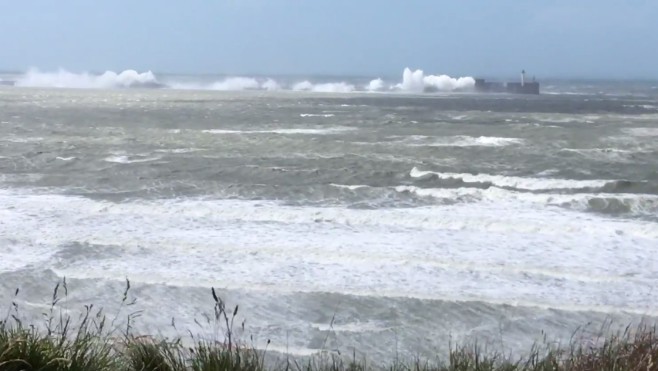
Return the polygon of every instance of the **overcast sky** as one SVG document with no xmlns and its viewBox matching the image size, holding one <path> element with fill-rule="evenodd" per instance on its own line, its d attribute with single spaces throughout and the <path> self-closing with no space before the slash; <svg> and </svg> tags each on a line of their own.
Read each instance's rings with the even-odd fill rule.
<svg viewBox="0 0 658 371">
<path fill-rule="evenodd" d="M 183 1 L 151 0 L 59 0 L 0 0 L 0 70 L 24 70 L 33 66 L 45 71 L 63 68 L 76 72 L 133 69 L 160 72 L 248 74 L 343 74 L 373 76 L 398 76 L 404 67 L 420 68 L 431 74 L 513 76 L 522 68 L 539 77 L 571 77 L 658 78 L 658 0 L 425 0 L 189 0 Z"/>
</svg>

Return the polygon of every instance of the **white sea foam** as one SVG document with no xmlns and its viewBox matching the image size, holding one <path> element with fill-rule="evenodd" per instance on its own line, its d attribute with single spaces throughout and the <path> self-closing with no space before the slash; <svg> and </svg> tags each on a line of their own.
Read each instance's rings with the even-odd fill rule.
<svg viewBox="0 0 658 371">
<path fill-rule="evenodd" d="M 380 78 L 376 78 L 378 79 L 371 80 L 367 86 L 365 90 L 373 92 L 386 90 L 385 89 L 384 81 Z"/>
<path fill-rule="evenodd" d="M 334 117 L 336 115 L 334 114 L 315 114 L 307 113 L 303 113 L 299 115 L 301 116 L 299 117 L 324 117 L 326 118 L 330 117 Z"/>
<path fill-rule="evenodd" d="M 546 178 L 521 177 L 484 174 L 449 173 L 426 171 L 420 170 L 414 166 L 410 173 L 411 178 L 422 178 L 431 176 L 435 176 L 441 179 L 450 179 L 461 180 L 467 183 L 490 183 L 495 186 L 500 187 L 506 187 L 524 190 L 545 190 L 576 189 L 591 188 L 602 187 L 614 181 L 612 180 L 576 180 L 568 179 Z"/>
<path fill-rule="evenodd" d="M 306 80 L 305 81 L 299 82 L 295 84 L 292 86 L 292 90 L 297 91 L 309 91 L 313 89 L 313 85 L 310 81 Z"/>
<path fill-rule="evenodd" d="M 641 108 L 649 110 L 657 109 L 658 107 L 658 106 L 654 105 L 646 104 L 624 104 L 623 107 L 636 108 Z"/>
<path fill-rule="evenodd" d="M 642 137 L 651 136 L 651 137 L 658 136 L 658 128 L 656 127 L 637 127 L 635 128 L 630 128 L 624 129 L 624 133 L 625 132 L 631 135 L 636 136 Z"/>
<path fill-rule="evenodd" d="M 274 80 L 270 78 L 269 77 L 266 81 L 261 84 L 261 88 L 265 90 L 272 91 L 274 91 L 281 90 L 281 86 Z"/>
<path fill-rule="evenodd" d="M 467 136 L 456 136 L 452 137 L 444 137 L 437 141 L 428 144 L 428 146 L 445 146 L 464 147 L 477 146 L 500 147 L 523 143 L 523 139 L 518 138 L 492 137 L 486 136 L 475 137 Z"/>
<path fill-rule="evenodd" d="M 310 326 L 317 329 L 321 331 L 351 332 L 363 333 L 364 332 L 379 332 L 388 330 L 392 329 L 377 323 L 371 322 L 366 322 L 362 323 L 358 322 L 351 322 L 353 323 L 337 324 L 315 323 L 311 323 Z"/>
<path fill-rule="evenodd" d="M 161 157 L 133 156 L 123 155 L 112 155 L 114 156 L 109 156 L 104 159 L 104 161 L 113 163 L 128 164 L 135 163 L 148 162 L 155 161 L 161 159 Z"/>
<path fill-rule="evenodd" d="M 347 93 L 355 91 L 356 87 L 352 84 L 344 82 L 324 83 L 314 84 L 307 80 L 293 85 L 292 90 L 297 91 L 306 91 L 326 93 Z"/>
<path fill-rule="evenodd" d="M 36 69 L 31 69 L 16 80 L 16 86 L 25 87 L 43 87 L 66 88 L 122 88 L 134 86 L 142 86 L 152 84 L 158 84 L 156 77 L 151 71 L 140 73 L 134 70 L 128 70 L 118 73 L 111 71 L 107 71 L 100 75 L 91 74 L 86 72 L 80 73 L 74 73 L 62 69 L 56 72 L 42 72 Z"/>
<path fill-rule="evenodd" d="M 55 158 L 58 160 L 65 161 L 67 161 L 65 162 L 71 161 L 77 158 L 73 156 L 69 157 L 61 157 L 59 156 Z"/>
<path fill-rule="evenodd" d="M 190 153 L 195 152 L 202 151 L 202 149 L 196 148 L 175 148 L 171 149 L 161 149 L 155 150 L 155 152 L 164 153 L 171 153 L 175 154 Z"/>
<path fill-rule="evenodd" d="M 172 81 L 167 83 L 168 88 L 179 90 L 204 90 L 227 91 L 260 90 L 276 91 L 282 89 L 278 82 L 270 78 L 264 80 L 251 77 L 237 76 L 230 76 L 211 83 L 191 82 L 182 82 Z"/>
<path fill-rule="evenodd" d="M 629 154 L 634 153 L 633 151 L 624 149 L 614 148 L 563 148 L 559 150 L 565 152 L 588 153 L 603 153 L 624 154 Z"/>
<path fill-rule="evenodd" d="M 328 83 L 318 84 L 314 85 L 312 91 L 316 92 L 337 93 L 347 93 L 352 92 L 356 90 L 355 86 L 351 84 L 343 82 L 339 82 L 337 83 Z"/>
<path fill-rule="evenodd" d="M 477 137 L 461 135 L 455 136 L 437 136 L 415 135 L 409 135 L 405 136 L 389 136 L 388 139 L 394 139 L 394 143 L 408 146 L 429 147 L 474 147 L 478 146 L 489 147 L 499 147 L 522 144 L 524 141 L 520 138 L 495 137 L 487 136 L 483 136 Z M 390 144 L 390 142 L 366 142 L 362 144 Z"/>
<path fill-rule="evenodd" d="M 536 176 L 545 177 L 547 177 L 559 173 L 559 169 L 547 169 L 537 173 Z"/>
<path fill-rule="evenodd" d="M 262 88 L 257 80 L 253 78 L 241 77 L 231 77 L 222 81 L 216 82 L 211 85 L 208 89 L 214 90 L 229 91 L 250 90 L 248 89 L 254 90 Z"/>
<path fill-rule="evenodd" d="M 36 243 L 16 244 L 16 241 L 12 239 L 5 234 L 0 234 L 0 243 L 3 247 L 0 251 L 0 273 L 15 271 L 35 265 L 41 264 L 45 261 L 51 260 L 53 255 L 56 253 L 56 249 Z M 0 210 L 0 218 L 9 215 Z"/>
<path fill-rule="evenodd" d="M 3 140 L 3 141 L 15 143 L 31 143 L 40 142 L 44 140 L 44 138 L 42 137 L 9 137 L 1 139 Z"/>
<path fill-rule="evenodd" d="M 354 130 L 354 128 L 348 127 L 331 127 L 327 128 L 282 128 L 266 130 L 242 130 L 220 129 L 212 129 L 202 130 L 202 132 L 212 134 L 246 134 L 244 135 L 253 134 L 279 134 L 283 135 L 304 134 L 326 135 L 331 134 Z"/>
<path fill-rule="evenodd" d="M 412 186 L 398 186 L 394 189 L 399 192 L 408 192 L 423 197 L 432 197 L 448 202 L 460 201 L 467 202 L 481 202 L 515 204 L 533 204 L 539 207 L 551 206 L 560 207 L 566 207 L 573 210 L 586 211 L 592 210 L 599 211 L 604 211 L 609 207 L 615 208 L 624 207 L 631 213 L 637 215 L 655 215 L 658 211 L 658 196 L 643 194 L 630 194 L 586 193 L 570 194 L 548 193 L 532 193 L 515 191 L 492 187 L 486 189 L 472 188 L 423 188 Z"/>
<path fill-rule="evenodd" d="M 590 124 L 594 123 L 602 117 L 598 115 L 591 115 L 559 114 L 551 113 L 549 114 L 535 114 L 530 117 L 536 121 L 550 123 L 559 123 L 563 124 L 574 123 L 581 123 Z"/>
<path fill-rule="evenodd" d="M 325 93 L 349 93 L 357 91 L 368 92 L 403 91 L 403 92 L 420 93 L 426 91 L 450 91 L 471 89 L 474 85 L 474 79 L 470 77 L 463 77 L 455 78 L 445 75 L 427 75 L 421 70 L 412 71 L 409 67 L 404 69 L 401 83 L 386 83 L 382 78 L 377 78 L 364 85 L 358 85 L 345 81 L 316 82 L 308 80 L 301 81 L 288 85 L 271 78 L 265 78 L 245 76 L 229 76 L 214 82 L 192 81 L 188 79 L 181 81 L 167 79 L 166 83 L 159 81 L 151 71 L 139 72 L 132 70 L 128 70 L 118 73 L 110 71 L 100 74 L 85 72 L 76 73 L 61 69 L 55 72 L 43 72 L 36 69 L 31 69 L 17 78 L 15 85 L 21 87 L 83 88 L 94 89 L 103 89 L 137 87 L 160 87 L 184 90 L 214 90 L 223 91 L 266 90 L 271 91 L 284 90 L 303 91 Z"/>
<path fill-rule="evenodd" d="M 338 188 L 346 189 L 354 191 L 355 190 L 365 188 L 369 188 L 369 186 L 365 185 L 351 185 L 333 184 L 332 182 L 331 186 Z"/>
<path fill-rule="evenodd" d="M 398 89 L 411 92 L 420 93 L 429 90 L 447 91 L 462 90 L 473 88 L 475 84 L 475 80 L 471 77 L 465 77 L 455 78 L 445 75 L 425 75 L 422 70 L 417 70 L 413 71 L 407 67 L 403 72 L 403 81 L 395 87 Z"/>
<path fill-rule="evenodd" d="M 294 207 L 263 201 L 181 199 L 120 203 L 104 202 L 73 196 L 20 194 L 0 190 L 1 217 L 0 236 L 12 236 L 4 248 L 10 248 L 15 259 L 0 259 L 0 271 L 16 269 L 12 262 L 22 261 L 22 253 L 42 252 L 31 260 L 39 266 L 73 278 L 121 279 L 127 276 L 134 281 L 201 287 L 218 286 L 239 289 L 296 292 L 320 291 L 373 296 L 394 296 L 518 303 L 554 307 L 573 307 L 647 312 L 658 304 L 651 293 L 654 283 L 652 276 L 658 257 L 653 252 L 658 235 L 656 223 L 612 219 L 558 208 L 547 208 L 513 200 L 475 204 L 465 203 L 432 207 L 368 210 L 321 207 Z M 99 258 L 91 257 L 65 261 L 49 258 L 53 253 L 73 242 L 121 247 L 121 255 Z"/>
<path fill-rule="evenodd" d="M 475 145 L 492 146 L 506 146 L 512 144 L 519 144 L 523 142 L 523 140 L 519 138 L 490 137 L 486 136 L 482 136 L 474 138 Z M 465 143 L 461 145 L 463 146 L 469 145 L 471 143 L 471 137 L 457 137 L 461 140 L 457 143 Z"/>
</svg>

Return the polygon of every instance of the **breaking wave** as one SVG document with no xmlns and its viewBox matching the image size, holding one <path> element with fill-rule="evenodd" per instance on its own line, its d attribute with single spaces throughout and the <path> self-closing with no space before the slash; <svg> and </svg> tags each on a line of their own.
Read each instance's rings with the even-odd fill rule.
<svg viewBox="0 0 658 371">
<path fill-rule="evenodd" d="M 226 79 L 222 81 L 216 82 L 211 85 L 209 89 L 212 90 L 229 91 L 238 90 L 259 89 L 260 85 L 257 80 L 253 78 L 237 77 L 232 77 Z"/>
<path fill-rule="evenodd" d="M 307 91 L 329 93 L 347 93 L 351 92 L 356 91 L 355 85 L 349 84 L 345 82 L 328 83 L 314 84 L 307 80 L 297 83 L 292 86 L 292 91 Z"/>
<path fill-rule="evenodd" d="M 205 90 L 228 91 L 256 90 L 271 91 L 284 90 L 325 93 L 378 92 L 406 92 L 410 93 L 462 91 L 472 89 L 474 85 L 474 79 L 470 77 L 463 77 L 455 78 L 445 75 L 427 75 L 421 70 L 412 70 L 406 67 L 402 74 L 402 82 L 386 81 L 381 78 L 375 78 L 366 83 L 362 82 L 342 81 L 316 82 L 309 80 L 296 81 L 283 79 L 279 81 L 272 78 L 260 78 L 244 76 L 231 76 L 215 80 L 210 80 L 206 77 L 197 77 L 195 81 L 179 81 L 164 79 L 158 79 L 152 71 L 140 72 L 133 70 L 126 70 L 122 72 L 107 71 L 101 74 L 96 74 L 87 72 L 77 73 L 61 69 L 55 72 L 43 72 L 37 69 L 31 69 L 16 78 L 12 85 L 23 87 L 72 88 L 101 89 L 128 88 L 165 88 L 183 90 Z"/>
<path fill-rule="evenodd" d="M 416 93 L 428 91 L 445 91 L 466 90 L 474 87 L 476 81 L 471 77 L 465 77 L 455 78 L 445 75 L 425 75 L 422 70 L 417 70 L 413 71 L 406 67 L 403 73 L 403 81 L 395 87 L 404 91 L 416 92 Z"/>
<path fill-rule="evenodd" d="M 85 72 L 83 73 L 74 73 L 61 69 L 56 72 L 42 72 L 36 69 L 31 69 L 15 81 L 15 86 L 26 87 L 78 88 L 104 89 L 113 88 L 146 87 L 164 87 L 158 81 L 155 76 L 151 71 L 140 73 L 134 70 L 126 70 L 120 73 L 108 71 L 100 75 L 96 75 Z"/>
<path fill-rule="evenodd" d="M 326 118 L 333 117 L 336 115 L 334 114 L 317 114 L 307 113 L 303 113 L 298 116 L 303 117 L 322 117 Z"/>
<path fill-rule="evenodd" d="M 548 193 L 531 193 L 492 187 L 486 189 L 470 188 L 424 188 L 413 186 L 398 186 L 394 189 L 401 193 L 409 193 L 421 197 L 432 197 L 446 204 L 465 202 L 487 202 L 498 203 L 502 202 L 535 204 L 541 207 L 548 206 L 555 206 L 573 210 L 609 214 L 655 215 L 658 211 L 658 196 L 641 194 L 616 194 L 602 193 L 598 194 L 588 193 L 570 194 Z"/>
<path fill-rule="evenodd" d="M 432 179 L 453 180 L 465 184 L 479 184 L 485 187 L 492 186 L 503 188 L 511 188 L 519 190 L 537 191 L 546 190 L 564 190 L 583 189 L 602 188 L 611 183 L 616 182 L 611 180 L 577 180 L 565 179 L 543 178 L 521 177 L 483 174 L 449 173 L 422 171 L 415 167 L 409 173 L 411 178 L 420 179 Z"/>
<path fill-rule="evenodd" d="M 387 138 L 392 140 L 396 143 L 412 147 L 494 147 L 502 147 L 512 145 L 518 145 L 523 143 L 523 139 L 519 138 L 496 137 L 484 136 L 475 137 L 462 135 L 454 136 L 439 136 L 410 135 L 406 136 L 391 136 Z"/>
<path fill-rule="evenodd" d="M 376 78 L 378 79 L 371 80 L 368 85 L 367 84 L 366 90 L 371 91 L 381 91 L 385 90 L 385 86 L 384 81 L 380 78 Z"/>
<path fill-rule="evenodd" d="M 330 127 L 328 128 L 279 128 L 268 130 L 243 130 L 221 129 L 212 129 L 202 130 L 203 133 L 224 135 L 229 134 L 247 135 L 250 134 L 269 134 L 292 135 L 298 134 L 303 135 L 313 134 L 318 135 L 336 134 L 337 133 L 354 130 L 354 128 L 348 127 Z"/>
<path fill-rule="evenodd" d="M 105 158 L 103 161 L 113 163 L 128 164 L 146 162 L 156 161 L 160 159 L 160 157 L 148 157 L 144 155 L 137 155 L 133 156 L 123 155 L 114 155 Z"/>
<path fill-rule="evenodd" d="M 443 172 L 423 171 L 415 167 L 410 172 L 409 177 L 419 181 L 433 181 L 444 187 L 465 187 L 485 189 L 491 187 L 513 190 L 536 192 L 559 191 L 563 193 L 585 192 L 596 193 L 623 194 L 645 194 L 654 195 L 658 194 L 658 186 L 655 182 L 645 181 L 617 180 L 605 180 L 601 179 L 581 180 L 553 178 L 525 177 L 484 174 L 455 173 Z"/>
</svg>

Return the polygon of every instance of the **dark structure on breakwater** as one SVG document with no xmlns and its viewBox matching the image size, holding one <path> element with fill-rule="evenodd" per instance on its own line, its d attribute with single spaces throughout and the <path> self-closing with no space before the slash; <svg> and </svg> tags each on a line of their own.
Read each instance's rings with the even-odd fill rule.
<svg viewBox="0 0 658 371">
<path fill-rule="evenodd" d="M 525 94 L 539 94 L 540 86 L 539 82 L 535 82 L 534 76 L 531 82 L 526 82 L 525 71 L 522 71 L 521 76 L 521 82 L 509 82 L 505 83 L 493 82 L 489 82 L 481 78 L 475 79 L 475 89 L 477 92 L 500 93 Z"/>
</svg>

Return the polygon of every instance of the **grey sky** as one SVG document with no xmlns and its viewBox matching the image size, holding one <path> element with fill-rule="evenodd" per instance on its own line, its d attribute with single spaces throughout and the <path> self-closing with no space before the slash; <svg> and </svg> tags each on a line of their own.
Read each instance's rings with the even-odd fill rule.
<svg viewBox="0 0 658 371">
<path fill-rule="evenodd" d="M 395 1 L 391 0 L 238 0 L 226 1 L 194 0 L 182 1 L 150 0 L 78 1 L 0 0 L 0 70 L 21 70 L 34 67 L 44 70 L 63 68 L 73 71 L 95 71 L 133 69 L 160 72 L 245 74 L 353 74 L 372 76 L 398 76 L 404 67 L 419 68 L 429 73 L 446 73 L 452 75 L 490 75 L 509 76 L 524 68 L 539 76 L 562 77 L 658 78 L 658 1 L 654 0 L 552 0 Z"/>
</svg>

